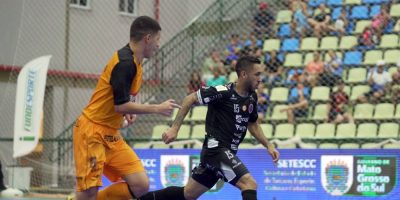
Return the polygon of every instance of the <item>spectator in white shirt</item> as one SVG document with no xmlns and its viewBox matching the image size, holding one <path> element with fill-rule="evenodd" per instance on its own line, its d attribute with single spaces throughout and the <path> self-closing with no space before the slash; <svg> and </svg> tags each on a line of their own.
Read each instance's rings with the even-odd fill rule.
<svg viewBox="0 0 400 200">
<path fill-rule="evenodd" d="M 377 62 L 377 69 L 375 70 L 370 70 L 370 71 L 367 76 L 368 83 L 370 86 L 370 91 L 358 97 L 358 102 L 365 103 L 369 101 L 367 100 L 371 100 L 371 102 L 375 103 L 381 99 L 386 93 L 390 88 L 390 85 L 392 81 L 392 78 L 389 72 L 385 71 L 385 62 L 381 60 Z"/>
</svg>

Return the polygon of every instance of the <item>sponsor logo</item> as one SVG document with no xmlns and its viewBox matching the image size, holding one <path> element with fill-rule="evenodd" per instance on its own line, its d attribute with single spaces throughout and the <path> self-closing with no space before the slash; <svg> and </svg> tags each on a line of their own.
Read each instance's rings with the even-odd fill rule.
<svg viewBox="0 0 400 200">
<path fill-rule="evenodd" d="M 296 168 L 294 169 L 303 168 L 307 169 L 312 168 L 316 168 L 316 159 L 282 159 L 278 161 L 278 168 Z"/>
<path fill-rule="evenodd" d="M 254 108 L 253 104 L 250 104 L 249 107 L 249 113 L 252 113 Z"/>
<path fill-rule="evenodd" d="M 227 91 L 228 89 L 226 86 L 222 85 L 217 85 L 219 86 L 215 86 L 215 87 L 218 92 L 223 91 Z"/>
<path fill-rule="evenodd" d="M 189 174 L 189 156 L 187 155 L 161 155 L 160 174 L 163 187 L 176 186 L 184 186 L 188 180 Z"/>
<path fill-rule="evenodd" d="M 206 103 L 206 104 L 210 102 L 210 98 L 209 97 L 205 97 L 207 98 L 204 98 L 204 103 Z"/>
<path fill-rule="evenodd" d="M 242 115 L 236 115 L 236 122 L 239 123 L 246 122 L 247 123 L 249 119 L 248 117 L 242 117 Z"/>
<path fill-rule="evenodd" d="M 247 109 L 247 106 L 245 105 L 244 106 L 243 104 L 242 109 L 244 113 Z"/>
<path fill-rule="evenodd" d="M 243 126 L 235 124 L 236 129 L 239 131 L 245 132 L 247 128 L 246 126 Z"/>
<path fill-rule="evenodd" d="M 232 143 L 237 144 L 241 143 L 240 142 L 240 140 L 238 139 L 232 139 Z"/>
<path fill-rule="evenodd" d="M 238 151 L 238 145 L 232 144 L 231 145 L 231 149 L 236 151 L 237 149 Z"/>
<path fill-rule="evenodd" d="M 353 156 L 347 156 L 340 155 L 336 156 L 321 156 L 321 179 L 324 190 L 330 194 L 336 196 L 342 195 L 346 193 L 351 187 L 353 180 Z"/>
<path fill-rule="evenodd" d="M 241 138 L 243 134 L 244 133 L 234 133 L 234 137 L 235 136 L 239 138 Z"/>
<path fill-rule="evenodd" d="M 233 94 L 232 95 L 230 99 L 231 100 L 237 100 L 236 96 Z"/>
</svg>

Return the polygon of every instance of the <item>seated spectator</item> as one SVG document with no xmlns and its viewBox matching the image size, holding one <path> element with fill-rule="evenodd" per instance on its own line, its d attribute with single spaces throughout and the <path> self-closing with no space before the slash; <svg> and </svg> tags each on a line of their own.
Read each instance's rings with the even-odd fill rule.
<svg viewBox="0 0 400 200">
<path fill-rule="evenodd" d="M 262 83 L 260 83 L 257 89 L 257 96 L 258 102 L 257 107 L 258 115 L 258 119 L 261 124 L 262 120 L 266 118 L 266 113 L 268 109 L 268 107 L 270 103 L 270 98 L 268 94 L 264 92 L 264 84 Z"/>
<path fill-rule="evenodd" d="M 294 13 L 298 10 L 305 10 L 309 9 L 307 7 L 307 3 L 305 1 L 301 0 L 289 0 L 288 2 L 288 6 L 290 10 Z"/>
<path fill-rule="evenodd" d="M 309 93 L 309 88 L 305 87 L 302 83 L 298 83 L 296 87 L 295 87 L 291 90 L 290 95 L 288 102 L 288 107 L 281 109 L 280 112 L 287 112 L 288 120 L 289 123 L 295 123 L 295 118 L 299 118 L 300 117 L 304 118 L 308 116 Z"/>
<path fill-rule="evenodd" d="M 359 40 L 359 48 L 364 49 L 374 49 L 377 42 L 377 38 L 374 31 L 371 27 L 372 26 L 369 26 L 365 27 L 362 33 L 359 37 L 358 42 Z"/>
<path fill-rule="evenodd" d="M 259 5 L 259 12 L 254 16 L 253 23 L 253 28 L 257 38 L 263 38 L 266 36 L 270 37 L 274 37 L 274 33 L 275 33 L 274 29 L 274 25 L 275 19 L 271 12 L 268 9 L 268 3 L 264 2 L 260 2 Z"/>
<path fill-rule="evenodd" d="M 318 82 L 319 77 L 324 71 L 324 64 L 320 58 L 320 54 L 318 52 L 314 52 L 313 56 L 314 54 L 313 60 L 308 63 L 303 73 L 306 79 L 306 80 L 310 85 L 312 87 L 316 86 Z"/>
<path fill-rule="evenodd" d="M 299 9 L 295 11 L 293 15 L 293 19 L 291 23 L 291 31 L 292 37 L 296 37 L 296 35 L 299 35 L 300 39 L 301 39 L 307 35 L 310 29 L 310 27 L 308 21 L 308 15 L 307 10 L 303 9 Z"/>
<path fill-rule="evenodd" d="M 342 9 L 340 16 L 338 17 L 334 23 L 329 26 L 328 27 L 329 30 L 334 32 L 335 33 L 339 33 L 340 37 L 341 36 L 345 35 L 347 26 L 348 26 L 347 14 L 346 9 Z"/>
<path fill-rule="evenodd" d="M 327 7 L 326 6 L 326 5 L 322 3 L 322 4 L 319 5 L 318 8 L 315 9 L 313 15 L 314 17 L 319 15 L 323 13 L 325 13 L 329 14 L 331 12 L 329 8 Z"/>
<path fill-rule="evenodd" d="M 249 48 L 250 49 L 262 48 L 263 45 L 263 41 L 262 40 L 257 38 L 254 34 L 251 33 L 249 36 L 249 38 L 244 42 L 244 46 Z"/>
<path fill-rule="evenodd" d="M 209 57 L 206 58 L 203 64 L 202 73 L 204 77 L 203 76 L 203 80 L 207 80 L 208 78 L 212 77 L 212 72 L 214 68 L 218 68 L 221 72 L 225 73 L 225 70 L 223 61 L 220 55 L 219 51 L 213 49 Z"/>
<path fill-rule="evenodd" d="M 391 88 L 392 94 L 392 100 L 393 104 L 395 104 L 400 103 L 400 59 L 397 63 L 397 71 L 392 74 L 392 84 Z"/>
<path fill-rule="evenodd" d="M 386 6 L 382 6 L 380 12 L 380 13 L 373 17 L 372 23 L 371 26 L 378 38 L 380 41 L 383 30 L 387 27 L 387 26 L 389 23 L 391 18 L 389 13 L 388 11 L 388 7 Z"/>
<path fill-rule="evenodd" d="M 207 80 L 207 84 L 205 85 L 210 86 L 225 85 L 227 82 L 227 80 L 225 76 L 221 75 L 221 73 L 219 69 L 218 68 L 214 68 L 213 71 L 213 75 L 215 75 L 211 78 Z"/>
<path fill-rule="evenodd" d="M 231 44 L 227 45 L 225 52 L 226 59 L 226 63 L 231 63 L 232 60 L 237 60 L 239 56 L 239 54 L 242 48 L 243 48 L 241 42 L 240 43 L 240 38 L 238 34 L 232 34 L 231 37 L 230 43 Z"/>
<path fill-rule="evenodd" d="M 320 81 L 318 81 L 322 84 L 320 85 L 332 87 L 336 84 L 336 80 L 341 79 L 343 71 L 343 68 L 341 59 L 337 56 L 335 51 L 329 49 L 328 54 L 330 58 L 324 65 L 325 69 L 323 74 L 320 77 Z"/>
<path fill-rule="evenodd" d="M 325 35 L 328 30 L 329 32 L 329 28 L 328 28 L 330 20 L 331 19 L 329 13 L 327 13 L 327 8 L 326 10 L 325 4 L 321 4 L 318 9 L 319 10 L 318 14 L 313 17 L 308 19 L 309 24 L 311 25 L 314 31 L 314 35 L 319 38 L 320 38 Z"/>
<path fill-rule="evenodd" d="M 187 86 L 188 91 L 186 92 L 189 94 L 195 92 L 205 85 L 201 78 L 200 74 L 198 72 L 194 72 L 191 74 L 191 78 Z"/>
<path fill-rule="evenodd" d="M 278 58 L 277 53 L 274 49 L 273 51 L 269 52 L 271 53 L 267 57 L 264 63 L 265 63 L 266 67 L 266 76 L 264 82 L 265 82 L 269 85 L 273 85 L 278 82 L 280 82 L 282 81 L 283 73 L 283 61 Z"/>
<path fill-rule="evenodd" d="M 368 83 L 371 87 L 370 91 L 358 97 L 357 100 L 359 102 L 364 103 L 368 102 L 369 98 L 374 103 L 378 102 L 386 93 L 390 88 L 390 85 L 392 81 L 392 79 L 389 73 L 390 72 L 388 72 L 384 70 L 385 66 L 385 62 L 383 61 L 378 61 L 377 66 L 377 70 L 370 70 L 370 71 L 367 76 Z"/>
<path fill-rule="evenodd" d="M 293 70 L 289 70 L 287 74 L 286 84 L 289 86 L 294 86 L 298 84 L 296 83 L 303 83 L 305 82 L 305 78 L 303 74 L 303 70 L 299 69 L 291 69 Z"/>
<path fill-rule="evenodd" d="M 340 78 L 337 82 L 338 90 L 330 94 L 330 101 L 328 105 L 328 109 L 329 113 L 328 112 L 327 122 L 340 123 L 345 122 L 349 123 L 353 123 L 354 122 L 353 118 L 349 112 L 349 99 L 348 95 L 344 92 L 345 82 L 341 79 Z"/>
</svg>

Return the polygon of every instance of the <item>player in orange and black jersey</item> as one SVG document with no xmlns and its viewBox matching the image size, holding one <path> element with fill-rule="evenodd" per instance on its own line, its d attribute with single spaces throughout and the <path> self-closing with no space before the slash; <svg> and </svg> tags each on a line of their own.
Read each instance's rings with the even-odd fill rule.
<svg viewBox="0 0 400 200">
<path fill-rule="evenodd" d="M 152 57 L 159 48 L 161 27 L 156 20 L 146 16 L 141 16 L 134 20 L 130 29 L 130 40 L 128 44 L 114 54 L 102 73 L 100 77 L 94 93 L 89 103 L 85 108 L 74 126 L 73 141 L 76 172 L 77 200 L 100 199 L 126 199 L 137 198 L 148 192 L 149 181 L 144 168 L 140 160 L 133 150 L 122 139 L 119 130 L 125 119 L 130 125 L 135 119 L 137 114 L 149 114 L 154 113 L 169 116 L 174 108 L 181 108 L 172 99 L 156 105 L 146 105 L 135 102 L 135 97 L 139 92 L 142 81 L 142 65 L 143 59 Z M 103 174 L 116 183 L 98 192 L 98 187 L 102 186 L 101 178 Z"/>
</svg>

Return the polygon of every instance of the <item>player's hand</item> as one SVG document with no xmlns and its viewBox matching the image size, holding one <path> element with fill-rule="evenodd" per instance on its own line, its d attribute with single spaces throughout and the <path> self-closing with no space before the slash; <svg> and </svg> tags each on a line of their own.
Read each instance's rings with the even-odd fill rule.
<svg viewBox="0 0 400 200">
<path fill-rule="evenodd" d="M 269 154 L 270 154 L 272 158 L 274 163 L 277 163 L 279 159 L 280 155 L 279 151 L 275 148 L 273 144 L 269 144 L 267 149 Z"/>
<path fill-rule="evenodd" d="M 163 133 L 162 138 L 165 143 L 168 144 L 171 142 L 173 142 L 177 137 L 178 130 L 174 128 L 169 128 L 168 130 Z"/>
<path fill-rule="evenodd" d="M 137 119 L 137 115 L 135 114 L 125 114 L 124 117 L 127 122 L 128 122 L 128 126 L 133 124 L 136 120 Z"/>
<path fill-rule="evenodd" d="M 158 113 L 165 116 L 171 116 L 172 113 L 174 108 L 179 108 L 180 110 L 181 106 L 175 103 L 175 100 L 171 99 L 168 100 L 158 105 L 159 106 L 159 110 Z"/>
</svg>

